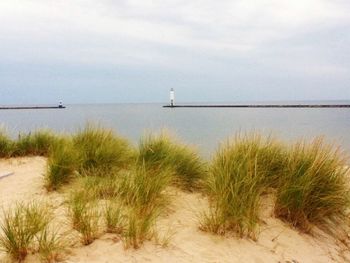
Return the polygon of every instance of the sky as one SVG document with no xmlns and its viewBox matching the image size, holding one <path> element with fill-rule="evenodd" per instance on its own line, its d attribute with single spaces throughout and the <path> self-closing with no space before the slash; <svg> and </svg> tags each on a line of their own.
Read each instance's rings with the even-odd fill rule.
<svg viewBox="0 0 350 263">
<path fill-rule="evenodd" d="M 202 0 L 74 0 L 0 0 L 0 104 L 37 104 L 56 103 L 61 100 L 65 103 L 133 103 L 168 102 L 170 87 L 175 89 L 176 102 L 193 102 L 265 101 L 276 100 L 339 100 L 350 99 L 350 0 Z"/>
</svg>

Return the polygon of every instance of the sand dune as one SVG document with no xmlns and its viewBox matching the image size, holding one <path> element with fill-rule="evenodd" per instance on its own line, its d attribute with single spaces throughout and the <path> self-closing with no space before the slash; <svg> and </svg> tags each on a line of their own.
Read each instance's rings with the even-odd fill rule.
<svg viewBox="0 0 350 263">
<path fill-rule="evenodd" d="M 197 215 L 207 207 L 207 201 L 199 194 L 189 194 L 174 189 L 170 189 L 173 198 L 171 206 L 166 214 L 158 221 L 158 242 L 154 241 L 146 242 L 139 250 L 129 249 L 124 249 L 122 242 L 115 235 L 109 234 L 103 235 L 89 246 L 83 246 L 77 243 L 64 258 L 64 262 L 78 263 L 107 262 L 236 262 L 350 262 L 350 252 L 342 243 L 321 232 L 316 237 L 300 233 L 272 216 L 272 203 L 267 195 L 262 208 L 262 221 L 257 241 L 229 236 L 223 237 L 201 232 L 198 228 Z M 63 195 L 56 193 L 47 194 L 44 188 L 42 175 L 45 171 L 46 159 L 38 157 L 20 158 L 5 160 L 0 160 L 0 171 L 12 171 L 13 175 L 0 179 L 0 207 L 6 208 L 17 201 L 37 199 L 45 200 L 53 205 L 57 210 L 58 215 L 62 215 Z M 29 255 L 25 262 L 39 262 L 37 255 Z M 0 253 L 0 263 L 9 261 L 4 253 Z M 170 236 L 169 243 L 164 241 Z"/>
</svg>

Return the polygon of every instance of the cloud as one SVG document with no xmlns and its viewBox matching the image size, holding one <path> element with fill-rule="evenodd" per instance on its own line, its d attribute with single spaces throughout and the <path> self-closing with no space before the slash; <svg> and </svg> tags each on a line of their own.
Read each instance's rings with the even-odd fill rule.
<svg viewBox="0 0 350 263">
<path fill-rule="evenodd" d="M 122 67 L 128 69 L 133 68 L 137 70 L 151 68 L 184 74 L 197 74 L 204 72 L 212 78 L 220 77 L 229 80 L 234 76 L 276 75 L 286 71 L 294 78 L 322 78 L 326 73 L 340 78 L 342 84 L 349 74 L 349 52 L 350 17 L 347 11 L 350 7 L 349 0 L 299 0 L 291 1 L 269 0 L 260 1 L 248 0 L 223 0 L 219 1 L 205 0 L 184 1 L 180 0 L 156 0 L 152 1 L 136 0 L 115 1 L 109 0 L 79 0 L 73 1 L 55 0 L 1 0 L 0 5 L 0 60 L 2 64 L 21 65 L 81 65 L 82 69 L 98 67 Z"/>
</svg>

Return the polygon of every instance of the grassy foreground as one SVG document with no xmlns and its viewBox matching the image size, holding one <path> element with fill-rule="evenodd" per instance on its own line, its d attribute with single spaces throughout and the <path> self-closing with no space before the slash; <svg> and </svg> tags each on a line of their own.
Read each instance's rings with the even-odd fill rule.
<svg viewBox="0 0 350 263">
<path fill-rule="evenodd" d="M 258 134 L 251 135 L 238 135 L 234 138 L 226 143 L 220 146 L 212 160 L 209 173 L 204 182 L 206 192 L 210 200 L 210 211 L 203 214 L 202 223 L 202 229 L 219 234 L 223 234 L 228 231 L 232 231 L 236 232 L 241 236 L 247 235 L 253 237 L 259 221 L 259 214 L 260 196 L 268 187 L 277 185 L 284 165 L 285 152 L 281 144 L 271 138 L 265 138 Z"/>
<path fill-rule="evenodd" d="M 275 207 L 275 216 L 306 232 L 310 232 L 314 226 L 330 231 L 347 221 L 350 197 L 348 178 L 349 170 L 346 160 L 335 147 L 325 144 L 322 138 L 317 138 L 310 143 L 300 142 L 290 145 L 284 144 L 270 137 L 265 138 L 258 134 L 238 135 L 227 143 L 220 146 L 213 158 L 208 175 L 204 181 L 205 191 L 209 198 L 210 206 L 209 211 L 203 212 L 200 222 L 200 229 L 222 235 L 228 232 L 234 232 L 241 236 L 256 238 L 256 231 L 259 224 L 259 210 L 261 198 L 264 193 L 272 193 L 276 196 Z"/>
<path fill-rule="evenodd" d="M 47 156 L 49 153 L 51 145 L 55 143 L 59 138 L 60 136 L 55 135 L 51 131 L 47 130 L 40 130 L 33 133 L 23 134 L 19 134 L 17 139 L 13 140 L 2 130 L 0 130 L 0 158 L 5 158 L 25 156 Z"/>
<path fill-rule="evenodd" d="M 104 233 L 112 233 L 122 240 L 126 248 L 138 248 L 147 240 L 156 240 L 156 221 L 164 213 L 171 202 L 169 187 L 174 187 L 186 191 L 196 191 L 201 193 L 209 200 L 209 208 L 200 215 L 198 227 L 202 230 L 217 234 L 233 233 L 241 237 L 248 237 L 256 239 L 260 222 L 260 207 L 262 198 L 266 193 L 274 195 L 274 208 L 275 216 L 306 232 L 311 232 L 314 226 L 331 232 L 347 221 L 350 201 L 350 189 L 347 181 L 349 169 L 346 161 L 340 151 L 318 138 L 308 143 L 303 141 L 292 144 L 286 144 L 272 137 L 267 137 L 257 133 L 251 134 L 240 134 L 220 145 L 210 161 L 204 161 L 194 149 L 174 139 L 165 132 L 143 136 L 137 148 L 112 131 L 87 124 L 85 128 L 72 135 L 58 136 L 46 131 L 21 136 L 15 141 L 0 133 L 0 158 L 31 155 L 48 156 L 47 169 L 44 179 L 44 185 L 48 191 L 59 191 L 65 194 L 66 215 L 72 232 L 79 236 L 80 243 L 87 246 Z M 19 204 L 10 210 L 4 212 L 0 234 L 0 248 L 17 260 L 23 260 L 28 253 L 39 252 L 44 261 L 53 262 L 69 241 L 63 239 L 58 227 L 51 224 L 51 212 L 42 204 Z"/>
</svg>

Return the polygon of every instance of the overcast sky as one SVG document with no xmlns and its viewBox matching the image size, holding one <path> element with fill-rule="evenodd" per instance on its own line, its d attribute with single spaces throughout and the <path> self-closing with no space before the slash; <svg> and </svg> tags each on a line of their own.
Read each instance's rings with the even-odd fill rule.
<svg viewBox="0 0 350 263">
<path fill-rule="evenodd" d="M 177 101 L 204 101 L 217 102 L 257 100 L 311 100 L 350 99 L 350 0 L 207 0 L 124 0 L 0 0 L 0 104 L 41 103 L 55 103 L 61 99 L 66 103 L 115 102 L 167 102 L 170 87 L 175 89 Z"/>
</svg>

